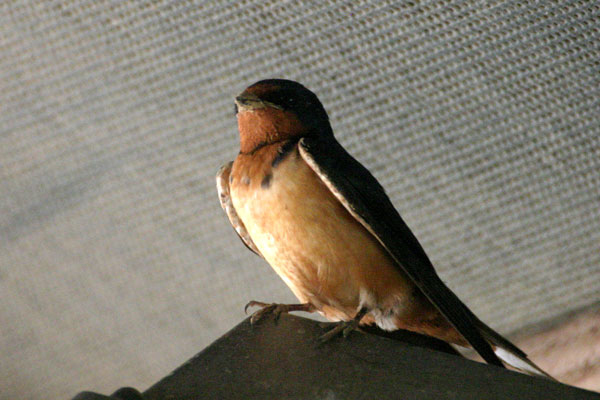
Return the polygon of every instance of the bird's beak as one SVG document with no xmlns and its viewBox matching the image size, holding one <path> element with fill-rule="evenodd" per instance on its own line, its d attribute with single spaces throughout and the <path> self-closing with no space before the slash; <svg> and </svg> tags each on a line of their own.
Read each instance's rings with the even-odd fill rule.
<svg viewBox="0 0 600 400">
<path fill-rule="evenodd" d="M 260 98 L 253 94 L 244 92 L 235 98 L 234 102 L 235 102 L 237 112 L 252 111 L 263 108 L 272 107 L 270 108 L 282 109 L 281 107 L 269 102 L 261 100 Z"/>
</svg>

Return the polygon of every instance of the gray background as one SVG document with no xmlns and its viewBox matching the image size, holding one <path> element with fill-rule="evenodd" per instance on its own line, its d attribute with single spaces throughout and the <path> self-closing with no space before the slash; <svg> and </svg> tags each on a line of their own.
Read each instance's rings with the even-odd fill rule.
<svg viewBox="0 0 600 400">
<path fill-rule="evenodd" d="M 525 1 L 300 2 L 210 1 L 6 1 L 0 3 L 0 394 L 1 398 L 68 398 L 83 388 L 108 393 L 125 384 L 145 389 L 241 320 L 247 300 L 294 301 L 291 293 L 264 262 L 243 247 L 219 207 L 213 177 L 220 165 L 236 156 L 238 139 L 232 97 L 259 78 L 282 77 L 298 80 L 317 93 L 328 111 L 338 139 L 377 176 L 436 264 L 441 276 L 484 321 L 506 334 L 600 300 L 600 118 L 600 5 L 592 1 L 529 2 Z"/>
</svg>

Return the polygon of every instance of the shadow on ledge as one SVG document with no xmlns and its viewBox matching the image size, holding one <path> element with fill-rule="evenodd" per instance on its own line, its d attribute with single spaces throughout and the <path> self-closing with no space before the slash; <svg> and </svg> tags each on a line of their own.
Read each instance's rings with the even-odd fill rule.
<svg viewBox="0 0 600 400">
<path fill-rule="evenodd" d="M 173 372 L 140 395 L 135 389 L 123 388 L 108 397 L 88 392 L 80 393 L 74 400 L 120 399 L 124 400 L 193 399 L 364 399 L 370 398 L 435 399 L 600 399 L 600 394 L 464 359 L 445 343 L 430 338 L 404 331 L 395 332 L 391 334 L 370 330 L 369 334 L 354 332 L 346 339 L 339 338 L 318 346 L 316 339 L 326 331 L 319 322 L 291 315 L 282 315 L 276 325 L 271 318 L 266 318 L 252 327 L 247 319 Z"/>
</svg>

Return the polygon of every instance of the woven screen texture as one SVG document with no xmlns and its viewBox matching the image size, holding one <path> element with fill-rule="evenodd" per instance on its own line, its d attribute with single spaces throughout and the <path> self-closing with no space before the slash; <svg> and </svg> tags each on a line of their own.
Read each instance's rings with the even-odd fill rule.
<svg viewBox="0 0 600 400">
<path fill-rule="evenodd" d="M 243 319 L 247 300 L 294 301 L 292 294 L 267 264 L 243 247 L 219 206 L 213 177 L 219 167 L 237 155 L 238 141 L 232 98 L 258 79 L 279 77 L 297 80 L 313 90 L 324 103 L 339 141 L 375 174 L 426 249 L 444 280 L 484 321 L 505 334 L 600 301 L 600 5 L 593 1 L 233 1 L 8 0 L 0 3 L 0 389 L 1 399 L 68 398 L 85 389 L 108 393 L 126 384 L 143 390 Z"/>
</svg>

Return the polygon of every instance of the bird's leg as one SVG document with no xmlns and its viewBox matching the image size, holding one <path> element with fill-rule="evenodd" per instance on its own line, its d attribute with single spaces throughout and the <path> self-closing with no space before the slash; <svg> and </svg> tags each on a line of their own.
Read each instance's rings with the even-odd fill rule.
<svg viewBox="0 0 600 400">
<path fill-rule="evenodd" d="M 316 308 L 310 303 L 294 304 L 288 304 L 266 303 L 253 300 L 247 303 L 243 311 L 247 312 L 247 308 L 257 306 L 262 308 L 253 313 L 250 320 L 251 324 L 254 324 L 268 314 L 274 314 L 274 320 L 277 321 L 282 313 L 288 313 L 292 311 L 316 312 Z"/>
<path fill-rule="evenodd" d="M 343 337 L 347 337 L 352 331 L 357 329 L 361 320 L 368 312 L 368 308 L 362 307 L 357 313 L 354 318 L 348 321 L 343 321 L 339 323 L 333 328 L 318 338 L 321 343 L 327 342 L 341 333 Z"/>
</svg>

